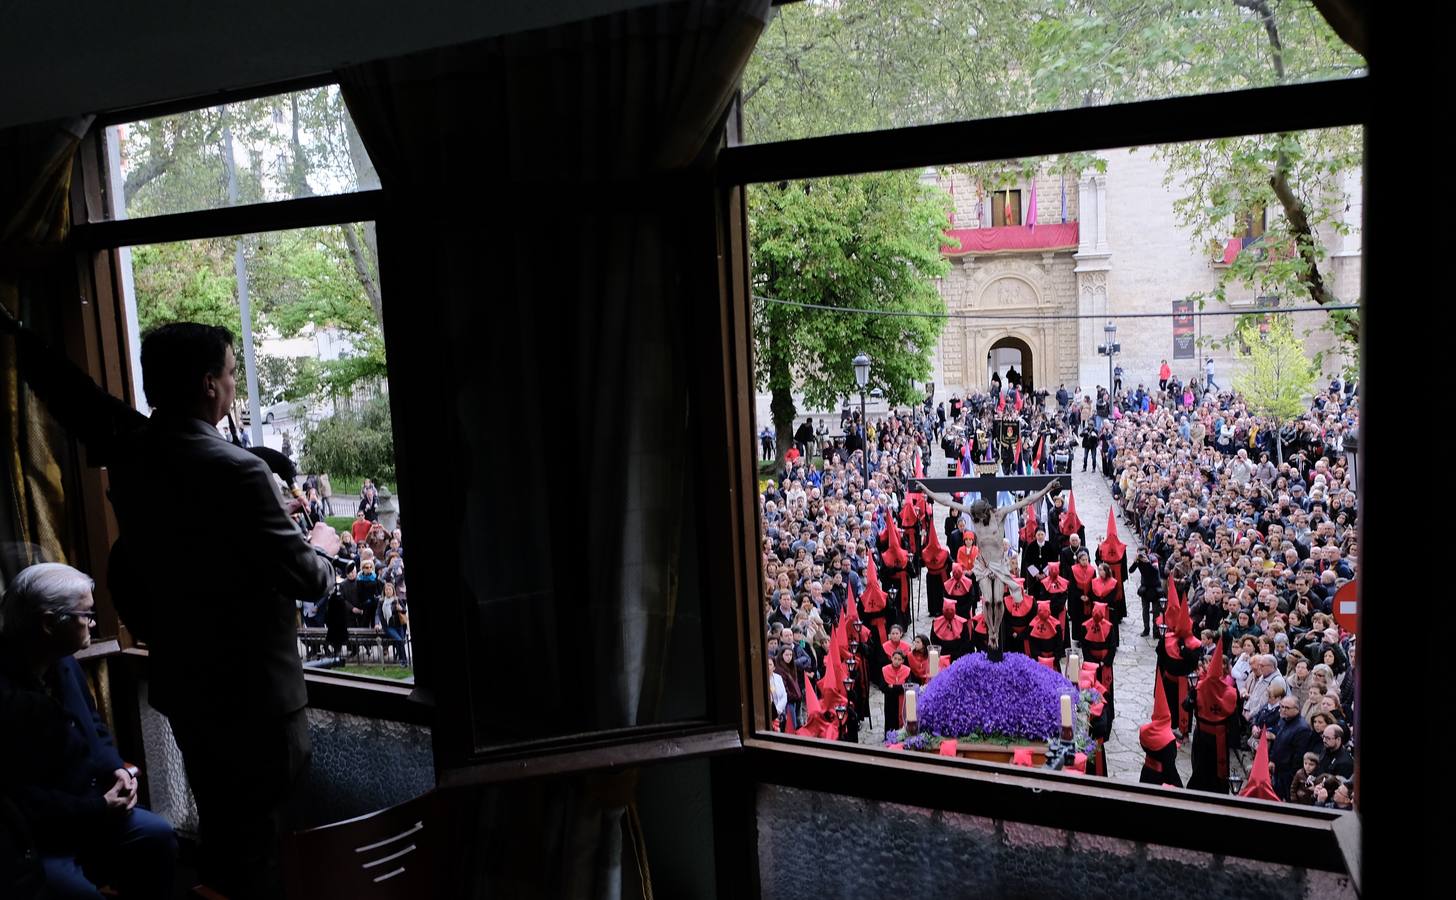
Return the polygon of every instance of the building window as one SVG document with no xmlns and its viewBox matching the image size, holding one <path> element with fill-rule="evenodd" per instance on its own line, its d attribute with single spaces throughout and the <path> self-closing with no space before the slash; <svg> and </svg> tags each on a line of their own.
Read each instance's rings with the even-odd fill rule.
<svg viewBox="0 0 1456 900">
<path fill-rule="evenodd" d="M 1021 190 L 1003 190 L 992 193 L 992 227 L 1013 226 L 1022 224 L 1021 213 Z"/>
</svg>

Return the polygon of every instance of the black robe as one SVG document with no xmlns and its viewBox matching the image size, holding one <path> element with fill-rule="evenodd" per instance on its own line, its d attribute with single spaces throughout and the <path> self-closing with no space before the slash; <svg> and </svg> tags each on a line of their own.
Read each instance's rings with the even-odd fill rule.
<svg viewBox="0 0 1456 900">
<path fill-rule="evenodd" d="M 1193 734 L 1192 759 L 1192 769 L 1188 785 L 1192 789 L 1225 794 L 1229 792 L 1228 771 L 1228 752 L 1232 745 L 1232 737 L 1229 731 L 1230 718 L 1212 720 L 1200 716 Z"/>
<path fill-rule="evenodd" d="M 1138 781 L 1148 784 L 1167 784 L 1182 788 L 1183 784 L 1176 768 L 1177 750 L 1177 741 L 1171 741 L 1162 748 L 1154 752 L 1148 752 L 1145 748 L 1145 760 Z"/>
</svg>

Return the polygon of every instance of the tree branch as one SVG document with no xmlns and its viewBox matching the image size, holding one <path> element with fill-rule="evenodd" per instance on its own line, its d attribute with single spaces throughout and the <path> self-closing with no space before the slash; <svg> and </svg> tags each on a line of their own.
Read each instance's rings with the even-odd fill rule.
<svg viewBox="0 0 1456 900">
<path fill-rule="evenodd" d="M 350 257 L 357 275 L 378 321 L 382 323 L 382 299 L 379 287 L 366 258 L 353 224 L 346 224 L 341 227 Z"/>
</svg>

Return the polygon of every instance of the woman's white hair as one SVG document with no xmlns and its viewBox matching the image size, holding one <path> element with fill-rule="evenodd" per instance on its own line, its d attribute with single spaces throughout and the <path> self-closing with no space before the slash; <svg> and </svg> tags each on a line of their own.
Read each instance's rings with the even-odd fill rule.
<svg viewBox="0 0 1456 900">
<path fill-rule="evenodd" d="M 0 605 L 0 634 L 8 636 L 23 635 L 34 629 L 44 613 L 63 613 L 73 610 L 80 599 L 94 590 L 95 584 L 91 577 L 68 565 L 60 563 L 39 563 L 22 570 L 8 585 Z"/>
</svg>

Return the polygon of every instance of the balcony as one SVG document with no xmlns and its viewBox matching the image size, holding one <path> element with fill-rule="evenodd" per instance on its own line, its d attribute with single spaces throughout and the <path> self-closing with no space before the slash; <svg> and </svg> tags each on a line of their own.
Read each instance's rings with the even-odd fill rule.
<svg viewBox="0 0 1456 900">
<path fill-rule="evenodd" d="M 1060 250 L 1075 250 L 1079 244 L 1079 222 L 1040 224 L 1033 227 L 1022 225 L 976 228 L 962 228 L 948 229 L 945 234 L 959 242 L 960 247 L 942 247 L 942 255 L 948 258 L 1022 252 L 1042 252 Z"/>
</svg>

